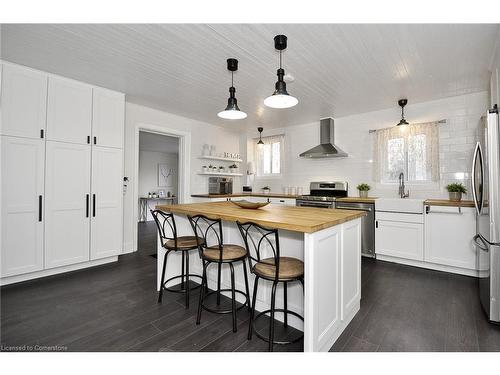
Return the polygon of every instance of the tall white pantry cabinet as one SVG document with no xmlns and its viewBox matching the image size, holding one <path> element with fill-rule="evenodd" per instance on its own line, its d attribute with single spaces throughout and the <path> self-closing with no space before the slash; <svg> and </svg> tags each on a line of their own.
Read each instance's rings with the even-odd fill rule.
<svg viewBox="0 0 500 375">
<path fill-rule="evenodd" d="M 113 259 L 122 252 L 123 225 L 123 153 L 125 98 L 123 94 L 10 63 L 1 62 L 1 114 L 0 133 L 1 161 L 0 206 L 1 214 L 0 241 L 1 245 L 0 270 L 1 283 L 5 284 L 86 267 Z"/>
</svg>

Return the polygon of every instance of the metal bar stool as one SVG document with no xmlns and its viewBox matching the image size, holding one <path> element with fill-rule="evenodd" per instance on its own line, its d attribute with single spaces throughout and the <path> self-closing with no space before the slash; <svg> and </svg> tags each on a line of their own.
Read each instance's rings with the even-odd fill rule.
<svg viewBox="0 0 500 375">
<path fill-rule="evenodd" d="M 213 313 L 222 314 L 232 314 L 233 332 L 237 332 L 236 311 L 246 306 L 250 309 L 250 299 L 248 279 L 246 264 L 247 251 L 244 247 L 233 244 L 224 244 L 223 240 L 222 223 L 220 219 L 211 219 L 203 215 L 188 216 L 188 217 L 196 237 L 200 237 L 204 240 L 200 241 L 199 252 L 203 264 L 202 286 L 200 293 L 196 324 L 200 324 L 202 309 Z M 221 292 L 231 292 L 231 309 L 224 310 L 220 308 L 216 308 L 208 307 L 205 303 L 206 298 L 216 293 L 216 304 L 220 307 L 221 296 Z M 246 293 L 235 289 L 234 263 L 242 262 L 244 274 Z M 217 289 L 213 291 L 208 292 L 207 269 L 210 264 L 218 264 L 217 285 Z M 221 289 L 221 269 L 223 264 L 228 264 L 230 269 L 231 277 L 231 289 Z M 236 309 L 236 293 L 242 294 L 245 298 L 245 303 Z"/>
<path fill-rule="evenodd" d="M 300 259 L 289 257 L 280 257 L 280 250 L 278 230 L 265 228 L 256 223 L 250 222 L 243 223 L 237 222 L 238 227 L 242 236 L 247 250 L 250 267 L 250 271 L 255 275 L 253 295 L 249 323 L 248 339 L 250 340 L 254 330 L 258 337 L 269 343 L 269 351 L 273 351 L 273 344 L 277 344 L 281 345 L 294 343 L 301 339 L 303 334 L 291 341 L 274 341 L 275 312 L 282 312 L 284 315 L 284 326 L 288 328 L 288 313 L 304 321 L 304 318 L 297 313 L 288 309 L 287 304 L 287 290 L 288 284 L 295 281 L 300 281 L 304 290 L 304 264 Z M 259 279 L 272 281 L 271 300 L 271 308 L 260 312 L 255 317 L 255 306 Z M 255 329 L 255 322 L 267 313 L 270 314 L 269 336 L 265 337 Z M 282 309 L 276 308 L 276 290 L 279 283 L 284 283 L 284 305 Z"/>
<path fill-rule="evenodd" d="M 163 290 L 176 293 L 185 293 L 185 305 L 187 310 L 189 307 L 190 291 L 200 287 L 201 283 L 195 286 L 190 286 L 190 278 L 197 278 L 202 279 L 200 275 L 192 274 L 189 273 L 189 252 L 198 249 L 199 244 L 204 240 L 193 236 L 178 236 L 175 220 L 173 214 L 157 210 L 150 210 L 158 228 L 161 244 L 166 249 L 166 253 L 164 257 L 162 271 L 160 288 L 158 298 L 158 303 L 162 303 Z M 165 280 L 166 267 L 168 255 L 173 251 L 180 251 L 182 255 L 181 266 L 182 270 L 180 275 L 175 276 Z M 181 278 L 181 284 L 170 287 L 166 286 L 168 282 Z"/>
</svg>

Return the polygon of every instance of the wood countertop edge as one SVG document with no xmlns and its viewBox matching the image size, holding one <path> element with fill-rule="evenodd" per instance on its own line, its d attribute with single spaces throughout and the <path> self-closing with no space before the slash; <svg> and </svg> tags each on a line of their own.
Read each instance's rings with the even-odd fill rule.
<svg viewBox="0 0 500 375">
<path fill-rule="evenodd" d="M 424 201 L 424 205 L 437 206 L 458 207 L 474 207 L 474 202 L 469 200 L 463 201 L 454 201 L 443 199 L 428 199 Z"/>
<path fill-rule="evenodd" d="M 186 206 L 183 207 L 179 205 L 156 205 L 157 209 L 179 214 L 196 214 L 200 213 L 212 219 L 220 219 L 235 222 L 239 220 L 244 221 L 252 221 L 269 228 L 274 228 L 304 233 L 312 233 L 350 221 L 366 216 L 366 212 L 349 212 L 349 216 L 345 217 L 341 217 L 324 223 L 313 225 L 290 224 L 277 222 L 264 219 L 253 219 L 243 218 L 235 214 L 233 215 L 226 213 L 216 213 L 198 212 Z M 339 211 L 349 211 L 347 210 L 336 210 Z"/>
</svg>

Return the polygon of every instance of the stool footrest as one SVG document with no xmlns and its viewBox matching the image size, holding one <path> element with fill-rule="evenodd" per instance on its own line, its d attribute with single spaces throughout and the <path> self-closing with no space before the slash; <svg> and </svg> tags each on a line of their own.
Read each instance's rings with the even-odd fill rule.
<svg viewBox="0 0 500 375">
<path fill-rule="evenodd" d="M 183 277 L 182 275 L 178 275 L 170 278 L 164 282 L 162 286 L 163 290 L 166 290 L 170 292 L 177 293 L 186 293 L 186 289 L 185 285 L 184 287 L 180 286 L 182 284 L 178 284 L 173 286 L 167 287 L 166 284 L 171 281 L 177 279 L 179 279 Z M 198 278 L 202 281 L 202 276 L 194 274 L 189 274 L 190 279 L 194 278 Z M 192 286 L 188 289 L 193 290 L 194 290 L 200 287 L 201 283 L 194 286 Z M 188 275 L 184 275 L 185 278 Z M 173 289 L 177 287 L 179 288 L 177 289 Z"/>
<path fill-rule="evenodd" d="M 258 313 L 254 318 L 253 321 L 252 328 L 255 333 L 258 337 L 266 342 L 269 342 L 269 337 L 264 336 L 258 332 L 255 328 L 255 324 L 259 318 L 263 316 L 268 313 L 271 313 L 271 309 L 269 309 Z M 290 310 L 280 309 L 277 308 L 273 310 L 276 312 L 274 313 L 279 312 L 287 312 L 286 313 L 294 316 L 304 321 L 304 319 L 302 316 L 295 312 Z M 298 341 L 303 338 L 303 334 L 291 341 L 273 341 L 273 344 L 281 345 L 285 345 L 294 343 Z"/>
<path fill-rule="evenodd" d="M 232 313 L 232 309 L 224 310 L 217 309 L 213 309 L 208 307 L 203 303 L 202 302 L 201 307 L 205 310 L 213 313 L 220 314 L 228 314 Z M 235 310 L 239 310 L 241 309 L 249 304 L 249 300 L 245 292 L 239 290 L 235 290 L 235 293 L 238 293 L 244 296 L 246 299 L 245 303 L 244 303 Z M 204 300 L 215 293 L 217 293 L 217 290 L 213 290 L 206 294 L 205 294 L 203 298 Z M 233 290 L 229 289 L 221 289 L 220 292 L 230 292 Z"/>
</svg>

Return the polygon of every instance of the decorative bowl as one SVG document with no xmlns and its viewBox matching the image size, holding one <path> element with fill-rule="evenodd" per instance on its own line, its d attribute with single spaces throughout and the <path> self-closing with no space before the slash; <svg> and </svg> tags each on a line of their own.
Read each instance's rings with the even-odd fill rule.
<svg viewBox="0 0 500 375">
<path fill-rule="evenodd" d="M 232 203 L 242 208 L 249 209 L 257 209 L 265 206 L 269 204 L 269 202 L 251 202 L 244 200 L 239 200 L 237 201 L 231 200 Z"/>
</svg>

